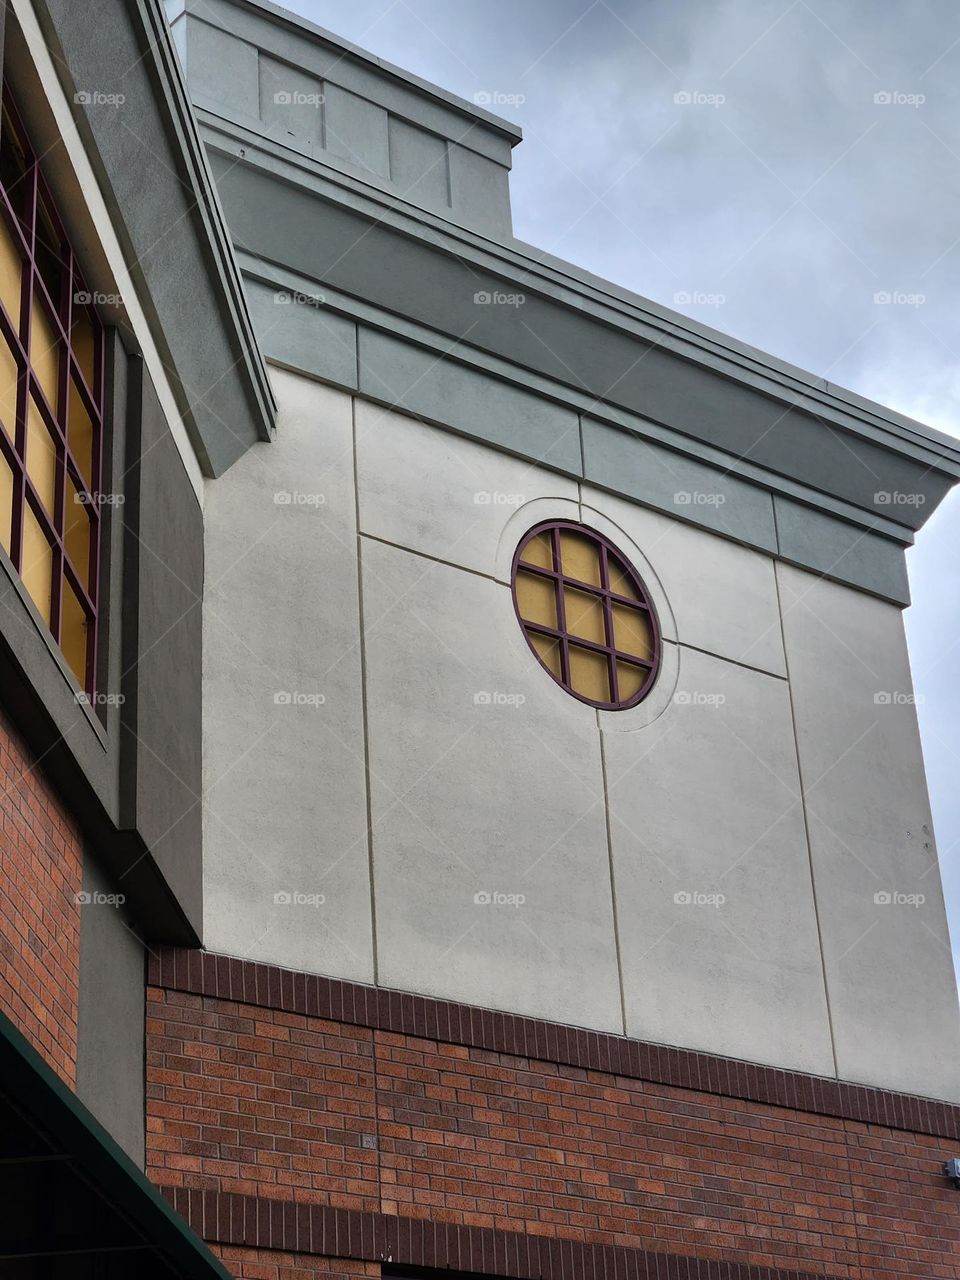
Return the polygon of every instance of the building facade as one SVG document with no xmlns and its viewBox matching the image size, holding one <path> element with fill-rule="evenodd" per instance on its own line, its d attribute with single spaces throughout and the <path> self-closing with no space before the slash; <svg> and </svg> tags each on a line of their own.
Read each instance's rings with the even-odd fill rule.
<svg viewBox="0 0 960 1280">
<path fill-rule="evenodd" d="M 960 1153 L 960 1019 L 904 635 L 905 550 L 960 474 L 957 442 L 542 253 L 512 236 L 508 179 L 517 128 L 275 7 L 247 0 L 105 3 L 117 42 L 90 41 L 83 9 L 53 0 L 10 0 L 5 30 L 3 335 L 10 353 L 0 441 L 7 618 L 0 619 L 5 736 L 0 1008 L 22 1089 L 8 1100 L 61 1160 L 74 1147 L 42 1117 L 50 1092 L 89 1136 L 91 1167 L 66 1163 L 116 1204 L 157 1274 L 543 1278 L 960 1276 L 957 1193 L 943 1167 Z M 76 1245 L 76 1223 L 45 1227 L 46 1199 L 21 1155 L 7 1255 L 31 1279 Z M 106 1268 L 119 1224 L 83 1247 Z"/>
</svg>

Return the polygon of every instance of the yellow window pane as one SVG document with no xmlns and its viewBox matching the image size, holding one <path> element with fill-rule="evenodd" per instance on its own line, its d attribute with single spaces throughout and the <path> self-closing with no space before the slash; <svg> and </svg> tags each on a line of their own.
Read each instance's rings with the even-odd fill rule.
<svg viewBox="0 0 960 1280">
<path fill-rule="evenodd" d="M 74 381 L 71 377 L 70 383 L 67 431 L 67 437 L 70 450 L 80 471 L 88 491 L 92 491 L 93 479 L 93 424 Z"/>
<path fill-rule="evenodd" d="M 649 674 L 648 669 L 634 666 L 630 664 L 618 661 L 617 666 L 618 692 L 620 701 L 628 701 L 640 691 L 647 679 Z"/>
<path fill-rule="evenodd" d="M 81 495 L 68 475 L 66 483 L 65 524 L 65 542 L 67 553 L 84 586 L 89 590 L 89 573 L 91 526 L 88 507 L 81 499 Z"/>
<path fill-rule="evenodd" d="M 0 451 L 0 545 L 9 556 L 11 548 L 11 539 L 13 496 L 13 472 L 5 456 Z"/>
<path fill-rule="evenodd" d="M 88 638 L 88 623 L 83 609 L 69 582 L 64 578 L 62 585 L 61 610 L 61 634 L 60 643 L 63 654 L 81 686 L 86 685 L 86 665 Z"/>
<path fill-rule="evenodd" d="M 47 511 L 53 515 L 55 508 L 57 461 L 56 447 L 38 407 L 30 395 L 28 400 L 26 466 L 27 473 Z"/>
<path fill-rule="evenodd" d="M 0 299 L 14 327 L 19 331 L 22 274 L 23 264 L 15 239 L 4 217 L 0 215 Z"/>
<path fill-rule="evenodd" d="M 598 702 L 610 702 L 610 697 L 608 660 L 606 656 L 570 644 L 570 680 L 572 688 L 582 696 Z"/>
<path fill-rule="evenodd" d="M 50 626 L 51 610 L 53 554 L 52 549 L 29 503 L 25 503 L 23 510 L 23 537 L 21 577 L 26 588 L 45 622 Z"/>
<path fill-rule="evenodd" d="M 531 632 L 527 632 L 527 637 L 531 645 L 539 657 L 558 680 L 561 678 L 561 671 L 559 641 Z"/>
<path fill-rule="evenodd" d="M 553 569 L 552 537 L 550 533 L 543 532 L 530 539 L 524 547 L 521 558 L 522 562 L 531 564 L 548 569 Z"/>
<path fill-rule="evenodd" d="M 651 660 L 653 655 L 653 644 L 652 631 L 648 613 L 625 605 L 614 603 L 612 607 L 613 612 L 615 644 L 618 649 L 633 656 Z"/>
<path fill-rule="evenodd" d="M 569 587 L 564 587 L 564 603 L 566 630 L 573 635 L 603 644 L 606 640 L 603 606 L 600 597 Z"/>
<path fill-rule="evenodd" d="M 31 330 L 29 355 L 31 367 L 53 413 L 58 413 L 58 388 L 60 353 L 60 345 L 54 325 L 45 308 L 35 294 L 31 320 Z"/>
<path fill-rule="evenodd" d="M 526 621 L 539 623 L 553 628 L 557 627 L 555 587 L 552 580 L 519 571 L 516 580 L 516 593 L 520 616 Z"/>
<path fill-rule="evenodd" d="M 615 593 L 633 599 L 640 599 L 632 580 L 621 563 L 612 555 L 608 554 L 608 574 L 610 589 Z"/>
<path fill-rule="evenodd" d="M 592 585 L 600 585 L 600 570 L 597 546 L 593 541 L 570 530 L 562 530 L 560 535 L 562 572 L 567 576 Z"/>
<path fill-rule="evenodd" d="M 89 312 L 81 305 L 75 305 L 72 312 L 71 343 L 85 381 L 92 394 L 97 394 L 94 379 L 95 359 L 95 344 L 94 329 Z"/>
<path fill-rule="evenodd" d="M 0 418 L 12 443 L 15 441 L 16 408 L 18 385 L 18 365 L 13 353 L 4 338 L 0 334 Z"/>
</svg>

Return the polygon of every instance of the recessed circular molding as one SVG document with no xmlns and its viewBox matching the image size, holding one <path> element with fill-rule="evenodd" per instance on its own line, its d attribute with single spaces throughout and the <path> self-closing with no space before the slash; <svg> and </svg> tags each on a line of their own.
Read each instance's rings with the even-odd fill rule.
<svg viewBox="0 0 960 1280">
<path fill-rule="evenodd" d="M 640 703 L 628 709 L 611 711 L 601 710 L 568 697 L 570 708 L 579 707 L 583 714 L 596 715 L 604 732 L 635 732 L 653 724 L 672 703 L 679 679 L 680 655 L 675 618 L 656 569 L 636 542 L 617 524 L 595 508 L 563 497 L 545 497 L 532 500 L 514 509 L 501 530 L 497 551 L 495 577 L 507 587 L 511 586 L 513 562 L 516 549 L 525 534 L 535 525 L 551 521 L 569 521 L 582 524 L 604 536 L 636 570 L 657 613 L 662 641 L 659 674 L 653 687 Z"/>
<path fill-rule="evenodd" d="M 662 645 L 658 618 L 646 588 L 632 564 L 607 537 L 579 521 L 547 521 L 534 526 L 523 535 L 513 559 L 512 583 L 515 612 L 529 647 L 546 673 L 574 698 L 601 709 L 623 711 L 636 706 L 650 693 L 658 676 Z"/>
</svg>

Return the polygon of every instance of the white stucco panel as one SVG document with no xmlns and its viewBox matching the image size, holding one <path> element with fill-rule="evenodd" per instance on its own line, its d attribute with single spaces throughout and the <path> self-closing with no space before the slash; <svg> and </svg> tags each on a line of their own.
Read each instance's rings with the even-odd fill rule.
<svg viewBox="0 0 960 1280">
<path fill-rule="evenodd" d="M 777 675 L 786 675 L 773 558 L 696 527 L 584 485 L 583 490 L 583 519 L 589 523 L 596 512 L 605 517 L 637 545 L 653 566 L 671 605 L 680 643 Z"/>
<path fill-rule="evenodd" d="M 642 733 L 604 735 L 615 882 L 628 1034 L 831 1075 L 833 1063 L 787 686 L 784 681 L 681 647 L 679 681 L 670 708 Z"/>
<path fill-rule="evenodd" d="M 778 567 L 786 644 L 795 709 L 829 993 L 840 1077 L 960 1101 L 960 1024 L 955 983 L 901 611 L 897 607 L 782 564 Z"/>
<path fill-rule="evenodd" d="M 365 796 L 351 399 L 290 373 L 273 372 L 281 411 L 277 441 L 255 446 L 208 490 L 204 616 L 204 736 L 205 942 L 210 948 L 306 970 L 365 980 L 374 977 Z"/>
<path fill-rule="evenodd" d="M 577 483 L 488 446 L 358 399 L 356 413 L 360 528 L 365 533 L 491 576 L 496 572 L 498 542 L 504 525 L 517 509 L 544 497 L 577 502 Z"/>
<path fill-rule="evenodd" d="M 517 624 L 508 586 L 364 538 L 362 551 L 374 868 L 380 981 L 389 985 L 608 1030 L 622 1030 L 596 712 L 568 695 L 540 669 Z"/>
</svg>

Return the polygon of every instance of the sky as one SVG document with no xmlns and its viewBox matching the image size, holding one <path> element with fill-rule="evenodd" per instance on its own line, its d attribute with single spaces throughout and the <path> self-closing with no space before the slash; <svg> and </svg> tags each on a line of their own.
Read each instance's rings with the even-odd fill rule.
<svg viewBox="0 0 960 1280">
<path fill-rule="evenodd" d="M 602 276 L 960 438 L 960 10 L 954 0 L 707 0 L 287 0 L 285 6 L 374 53 L 522 125 L 525 139 L 515 151 L 511 188 L 516 236 Z M 956 491 L 931 518 L 908 557 L 913 597 L 906 622 L 955 960 L 960 963 L 960 496 Z"/>
</svg>

